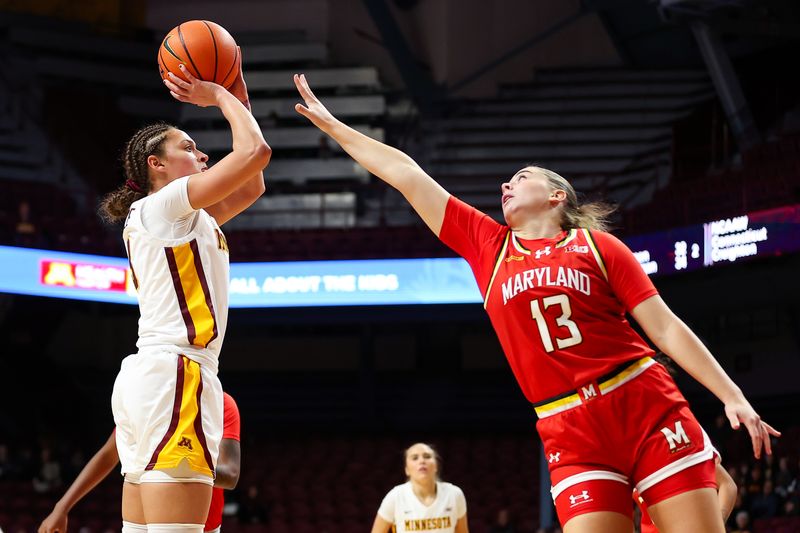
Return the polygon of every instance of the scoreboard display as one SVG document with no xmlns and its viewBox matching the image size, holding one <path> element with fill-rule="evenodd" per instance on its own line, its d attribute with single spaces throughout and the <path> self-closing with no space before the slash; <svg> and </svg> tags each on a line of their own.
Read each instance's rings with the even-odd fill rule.
<svg viewBox="0 0 800 533">
<path fill-rule="evenodd" d="M 651 234 L 630 237 L 623 240 L 633 252 L 647 274 L 651 276 L 673 274 L 760 257 L 778 256 L 800 250 L 800 205 L 796 205 L 757 212 Z"/>
</svg>

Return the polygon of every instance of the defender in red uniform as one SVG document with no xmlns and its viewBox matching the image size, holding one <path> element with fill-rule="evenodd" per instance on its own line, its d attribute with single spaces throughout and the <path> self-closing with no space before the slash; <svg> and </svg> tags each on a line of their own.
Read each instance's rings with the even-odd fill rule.
<svg viewBox="0 0 800 533">
<path fill-rule="evenodd" d="M 549 464 L 553 496 L 565 532 L 630 532 L 632 528 L 630 499 L 632 488 L 637 488 L 662 532 L 724 532 L 720 516 L 716 511 L 712 451 L 688 405 L 663 367 L 650 358 L 653 352 L 624 318 L 630 312 L 652 341 L 720 399 L 734 429 L 743 422 L 750 433 L 757 458 L 764 447 L 771 454 L 769 435 L 780 434 L 764 422 L 696 336 L 669 310 L 628 249 L 614 237 L 602 231 L 609 210 L 601 204 L 579 204 L 573 187 L 557 173 L 536 167 L 524 167 L 502 186 L 502 203 L 506 226 L 451 196 L 405 154 L 357 132 L 334 118 L 313 94 L 303 76 L 294 75 L 295 84 L 306 104 L 294 108 L 337 142 L 362 166 L 401 192 L 434 233 L 469 262 L 484 297 L 484 304 L 517 380 L 540 419 L 537 425 Z"/>
<path fill-rule="evenodd" d="M 205 532 L 219 533 L 221 527 L 224 504 L 224 490 L 231 490 L 235 488 L 239 478 L 241 457 L 240 442 L 240 431 L 241 427 L 239 410 L 233 398 L 228 394 L 224 392 L 223 419 L 223 434 L 220 449 L 220 459 L 217 464 L 215 481 L 208 516 L 204 528 Z"/>
<path fill-rule="evenodd" d="M 240 413 L 234 400 L 228 393 L 223 393 L 223 432 L 212 497 L 204 530 L 208 533 L 219 533 L 221 524 L 224 504 L 224 490 L 234 489 L 238 481 L 240 470 Z M 56 504 L 52 511 L 39 526 L 38 533 L 67 533 L 68 513 L 80 500 L 110 474 L 119 462 L 114 432 L 107 442 L 89 461 L 61 499 Z M 147 531 L 146 525 L 128 523 L 129 528 L 143 533 Z"/>
</svg>

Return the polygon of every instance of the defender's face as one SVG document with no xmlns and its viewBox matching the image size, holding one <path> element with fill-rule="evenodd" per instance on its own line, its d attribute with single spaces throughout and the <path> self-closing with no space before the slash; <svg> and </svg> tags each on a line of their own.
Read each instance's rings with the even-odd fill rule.
<svg viewBox="0 0 800 533">
<path fill-rule="evenodd" d="M 506 222 L 510 225 L 518 224 L 527 217 L 534 216 L 545 211 L 549 205 L 552 189 L 546 177 L 532 167 L 525 167 L 514 174 L 511 179 L 501 185 L 502 200 L 502 209 Z"/>
</svg>

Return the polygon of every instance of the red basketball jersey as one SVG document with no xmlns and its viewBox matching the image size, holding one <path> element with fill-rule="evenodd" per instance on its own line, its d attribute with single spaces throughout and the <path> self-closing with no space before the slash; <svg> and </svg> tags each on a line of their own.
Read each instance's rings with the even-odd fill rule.
<svg viewBox="0 0 800 533">
<path fill-rule="evenodd" d="M 240 440 L 240 416 L 238 407 L 232 397 L 228 394 L 224 393 L 223 435 L 222 439 L 232 439 L 238 441 Z M 213 490 L 208 516 L 204 529 L 204 531 L 211 531 L 219 527 L 222 522 L 222 516 L 224 505 L 224 490 L 216 487 Z"/>
<path fill-rule="evenodd" d="M 484 299 L 484 304 L 511 367 L 527 399 L 534 403 L 574 390 L 612 371 L 622 364 L 652 354 L 652 350 L 633 329 L 624 314 L 658 292 L 628 248 L 616 238 L 605 232 L 576 229 L 561 232 L 555 239 L 520 240 L 508 226 L 499 224 L 483 213 L 452 196 L 449 200 L 439 238 L 470 263 Z"/>
</svg>

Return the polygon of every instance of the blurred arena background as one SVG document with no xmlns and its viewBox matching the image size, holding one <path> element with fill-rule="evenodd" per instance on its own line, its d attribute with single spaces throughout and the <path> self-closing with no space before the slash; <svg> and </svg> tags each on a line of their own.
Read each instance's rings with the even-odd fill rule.
<svg viewBox="0 0 800 533">
<path fill-rule="evenodd" d="M 451 258 L 455 255 L 433 237 L 399 195 L 366 173 L 295 113 L 291 73 L 302 72 L 335 115 L 408 152 L 451 192 L 496 217 L 500 216 L 499 184 L 529 161 L 562 173 L 580 192 L 619 203 L 616 232 L 633 248 L 668 303 L 703 339 L 767 421 L 784 431 L 773 458 L 755 462 L 743 434 L 727 430 L 720 404 L 685 376 L 678 381 L 736 477 L 741 495 L 728 526 L 756 532 L 800 532 L 798 472 L 800 465 L 800 95 L 800 5 L 792 0 L 172 0 L 0 1 L 0 300 L 0 527 L 7 533 L 32 532 L 113 427 L 109 398 L 120 360 L 135 348 L 137 307 L 85 294 L 125 293 L 124 279 L 103 284 L 91 269 L 85 291 L 47 277 L 47 263 L 103 266 L 106 257 L 125 257 L 118 228 L 104 227 L 95 213 L 97 198 L 120 183 L 119 152 L 137 126 L 157 118 L 176 122 L 213 158 L 230 145 L 219 114 L 173 102 L 160 82 L 154 56 L 164 32 L 183 20 L 205 18 L 226 26 L 242 47 L 253 111 L 274 151 L 263 199 L 225 228 L 233 263 L 243 263 L 239 281 L 243 298 L 251 284 L 260 296 L 232 309 L 219 377 L 238 402 L 242 416 L 242 475 L 238 488 L 228 496 L 224 532 L 351 532 L 368 530 L 384 492 L 402 480 L 402 448 L 420 439 L 437 444 L 444 459 L 444 477 L 465 489 L 472 532 L 488 533 L 500 509 L 508 509 L 518 533 L 552 527 L 552 512 L 540 483 L 540 449 L 532 410 L 518 390 L 480 304 L 454 300 L 431 304 L 392 301 L 393 272 L 382 270 L 386 305 L 316 300 L 290 278 L 296 267 L 324 277 L 321 264 L 285 264 L 269 292 L 259 262 Z M 71 513 L 70 531 L 88 533 L 119 531 L 120 480 L 113 476 Z M 432 264 L 423 297 L 448 280 Z M 32 259 L 19 248 L 46 250 Z M 89 260 L 56 252 L 94 254 Z M 25 275 L 37 288 L 23 288 Z"/>
</svg>

